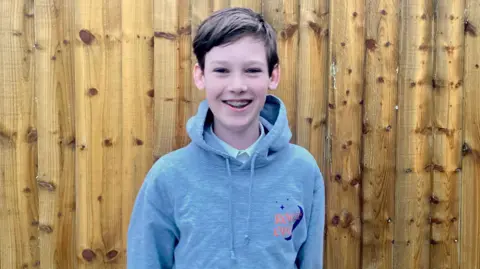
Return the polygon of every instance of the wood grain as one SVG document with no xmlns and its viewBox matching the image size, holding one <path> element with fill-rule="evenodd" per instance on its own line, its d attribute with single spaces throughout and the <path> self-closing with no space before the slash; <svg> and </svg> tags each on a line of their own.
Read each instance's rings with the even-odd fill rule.
<svg viewBox="0 0 480 269">
<path fill-rule="evenodd" d="M 287 109 L 288 122 L 293 134 L 292 141 L 296 141 L 296 128 L 295 124 L 297 105 L 297 65 L 298 45 L 299 1 L 266 1 L 264 4 L 264 15 L 265 19 L 275 30 L 277 34 L 277 51 L 279 59 L 280 77 L 280 82 L 277 89 L 268 92 L 281 98 Z"/>
<path fill-rule="evenodd" d="M 329 81 L 328 116 L 329 160 L 327 192 L 332 195 L 327 195 L 327 220 L 328 226 L 327 241 L 326 268 L 361 268 L 361 234 L 362 230 L 361 215 L 361 146 L 363 98 L 363 84 L 365 45 L 365 30 L 364 25 L 365 15 L 365 1 L 361 0 L 344 2 L 332 0 L 330 4 L 330 30 L 331 36 L 329 48 L 330 77 Z"/>
<path fill-rule="evenodd" d="M 326 173 L 327 166 L 325 158 L 328 154 L 326 145 L 327 127 L 327 120 L 328 76 L 328 50 L 329 30 L 328 1 L 315 1 L 301 1 L 299 9 L 299 23 L 298 52 L 296 84 L 297 89 L 296 94 L 296 116 L 295 123 L 296 129 L 292 130 L 295 134 L 297 144 L 306 148 L 314 155 L 320 166 L 322 172 Z"/>
<path fill-rule="evenodd" d="M 432 35 L 433 5 L 432 1 L 401 1 L 401 37 L 399 55 L 398 113 L 397 134 L 395 201 L 394 236 L 394 268 L 429 268 L 430 227 L 429 220 L 430 206 L 432 187 L 432 172 L 425 168 L 432 162 L 432 90 L 433 64 L 432 49 L 434 45 Z"/>
<path fill-rule="evenodd" d="M 75 23 L 75 103 L 77 148 L 76 153 L 76 174 L 77 190 L 76 203 L 77 207 L 76 252 L 78 259 L 78 268 L 114 268 L 124 262 L 124 256 L 122 226 L 122 147 L 124 136 L 122 128 L 122 47 L 121 0 L 103 2 L 84 2 L 76 4 Z"/>
<path fill-rule="evenodd" d="M 23 1 L 4 1 L 0 6 L 0 62 L 0 219 L 1 223 L 0 236 L 0 268 L 19 268 L 32 267 L 39 263 L 39 245 L 38 197 L 36 181 L 37 169 L 37 143 L 38 133 L 36 125 L 36 107 L 34 87 L 34 55 L 36 48 L 34 38 L 34 8 L 33 1 L 25 0 Z"/>
<path fill-rule="evenodd" d="M 366 8 L 366 56 L 364 110 L 362 128 L 363 139 L 362 162 L 363 210 L 362 268 L 393 269 L 393 234 L 395 210 L 395 161 L 397 125 L 397 119 L 395 107 L 397 103 L 397 76 L 399 39 L 398 35 L 399 19 L 399 0 L 377 0 L 368 2 Z"/>
<path fill-rule="evenodd" d="M 261 13 L 262 13 L 262 0 L 230 0 L 230 7 L 246 7 L 251 9 L 256 12 Z M 214 1 L 217 2 L 219 1 Z"/>
<path fill-rule="evenodd" d="M 437 15 L 435 31 L 435 66 L 433 84 L 433 160 L 428 169 L 433 173 L 432 201 L 430 217 L 431 231 L 430 263 L 432 268 L 459 268 L 459 250 L 458 246 L 459 228 L 458 222 L 459 216 L 459 203 L 460 179 L 462 132 L 463 69 L 464 63 L 464 17 L 465 1 L 437 1 L 436 11 Z"/>
<path fill-rule="evenodd" d="M 297 71 L 298 39 L 299 33 L 298 29 L 299 21 L 299 1 L 284 0 L 286 1 L 264 1 L 264 16 L 266 20 L 275 30 L 277 34 L 277 51 L 279 59 L 280 81 L 278 88 L 270 92 L 282 99 L 287 109 L 287 114 L 290 128 L 293 134 L 292 141 L 296 141 L 296 128 L 295 124 L 296 120 Z"/>
<path fill-rule="evenodd" d="M 329 9 L 327 0 L 317 1 L 300 1 L 299 11 L 298 38 L 298 54 L 296 64 L 297 73 L 296 78 L 296 104 L 294 129 L 291 131 L 295 133 L 295 143 L 309 150 L 316 159 L 322 173 L 324 177 L 327 191 L 327 199 L 330 194 L 328 190 L 330 185 L 328 178 L 328 170 L 329 164 L 328 160 L 327 139 L 327 111 L 328 89 L 328 52 L 329 30 Z M 327 258 L 326 255 L 330 254 L 333 249 L 327 249 L 329 238 L 327 233 L 324 240 L 324 262 Z M 285 33 L 293 33 L 294 27 L 288 31 L 284 29 Z M 328 220 L 324 231 L 327 231 L 329 227 Z"/>
<path fill-rule="evenodd" d="M 64 0 L 41 0 L 35 2 L 35 36 L 38 48 L 35 54 L 35 85 L 37 100 L 38 152 L 38 173 L 37 178 L 39 201 L 39 215 L 40 263 L 43 268 L 73 268 L 75 264 L 75 231 L 74 227 L 75 213 L 74 158 L 75 153 L 74 100 L 72 53 L 71 45 L 63 40 L 71 40 L 73 21 L 71 15 L 73 2 Z"/>
<path fill-rule="evenodd" d="M 122 196 L 121 227 L 120 233 L 122 241 L 106 254 L 115 259 L 114 255 L 118 250 L 115 268 L 125 268 L 126 261 L 125 252 L 127 245 L 126 238 L 131 214 L 135 199 L 147 173 L 150 169 L 154 161 L 153 154 L 154 97 L 153 76 L 154 57 L 152 9 L 153 1 L 149 0 L 134 1 L 122 0 L 121 4 L 122 14 L 122 21 L 121 25 L 122 31 L 121 47 L 122 51 L 121 60 L 122 75 L 121 84 L 122 92 L 121 107 L 121 126 L 122 130 L 121 149 L 122 163 L 121 176 L 116 179 Z"/>
<path fill-rule="evenodd" d="M 229 7 L 229 0 L 212 0 L 213 11 L 219 10 L 222 9 Z M 199 2 L 202 3 L 209 2 L 209 0 L 205 1 L 192 1 L 195 3 Z"/>
<path fill-rule="evenodd" d="M 228 3 L 219 3 L 219 1 L 191 1 L 191 27 L 192 29 L 191 38 L 192 43 L 197 33 L 198 28 L 201 23 L 216 10 L 222 9 L 228 6 Z M 190 99 L 191 101 L 190 113 L 195 114 L 201 101 L 203 101 L 206 97 L 204 89 L 198 89 L 194 83 L 191 83 Z M 193 79 L 193 68 L 198 62 L 196 56 L 193 52 L 193 48 L 191 44 L 190 44 L 192 52 L 191 55 L 191 72 L 190 79 L 194 80 Z"/>
<path fill-rule="evenodd" d="M 156 132 L 154 146 L 154 154 L 156 159 L 171 151 L 179 148 L 185 145 L 188 141 L 188 137 L 185 131 L 186 122 L 190 113 L 189 94 L 191 91 L 191 43 L 189 43 L 191 32 L 191 26 L 189 20 L 189 9 L 184 9 L 190 5 L 188 0 L 180 1 L 154 1 L 154 34 L 155 38 L 154 63 L 154 70 L 155 76 L 154 80 L 155 96 L 155 128 Z"/>
<path fill-rule="evenodd" d="M 17 0 L 0 3 L 0 110 L 0 268 L 125 268 L 126 233 L 134 200 L 147 172 L 155 159 L 189 143 L 185 128 L 186 120 L 195 113 L 205 94 L 192 84 L 192 67 L 196 61 L 191 45 L 197 26 L 214 11 L 231 6 L 246 6 L 260 13 L 276 28 L 281 71 L 279 90 L 268 92 L 280 96 L 286 103 L 294 142 L 308 149 L 317 159 L 326 181 L 327 222 L 324 252 L 325 268 L 409 269 L 418 268 L 480 269 L 480 116 L 480 43 L 480 4 L 478 0 L 429 1 L 371 0 L 340 1 L 332 0 L 272 1 L 216 0 L 194 1 L 115 0 L 111 1 Z"/>
<path fill-rule="evenodd" d="M 480 199 L 479 195 L 480 191 L 480 110 L 478 106 L 480 102 L 480 6 L 479 1 L 471 0 L 465 1 L 465 21 L 464 25 L 465 37 L 464 91 L 463 112 L 463 122 L 462 167 L 462 181 L 460 203 L 460 268 L 464 269 L 469 268 L 480 268 Z"/>
</svg>

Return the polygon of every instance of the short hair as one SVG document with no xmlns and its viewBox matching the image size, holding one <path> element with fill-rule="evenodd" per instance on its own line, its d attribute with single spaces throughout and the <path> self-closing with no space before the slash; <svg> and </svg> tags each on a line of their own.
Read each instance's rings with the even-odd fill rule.
<svg viewBox="0 0 480 269">
<path fill-rule="evenodd" d="M 279 62 L 277 51 L 276 34 L 272 26 L 265 21 L 261 14 L 257 13 L 250 9 L 246 8 L 235 7 L 219 10 L 213 13 L 199 25 L 196 35 L 193 41 L 193 50 L 201 69 L 204 70 L 205 66 L 205 56 L 213 47 L 223 45 L 234 42 L 246 36 L 250 36 L 263 41 L 265 45 L 269 76 L 270 76 L 274 68 Z"/>
</svg>

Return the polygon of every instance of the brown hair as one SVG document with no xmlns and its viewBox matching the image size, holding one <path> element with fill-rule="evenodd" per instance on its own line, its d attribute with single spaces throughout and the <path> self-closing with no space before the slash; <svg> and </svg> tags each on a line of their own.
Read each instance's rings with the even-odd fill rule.
<svg viewBox="0 0 480 269">
<path fill-rule="evenodd" d="M 228 8 L 217 11 L 213 13 L 199 25 L 196 35 L 193 42 L 193 50 L 196 56 L 198 62 L 202 70 L 204 70 L 205 64 L 205 56 L 213 47 L 227 44 L 238 40 L 246 36 L 251 36 L 263 41 L 265 45 L 266 51 L 269 75 L 271 75 L 273 68 L 278 64 L 279 60 L 277 52 L 276 34 L 271 25 L 264 21 L 263 17 L 249 8 Z"/>
</svg>

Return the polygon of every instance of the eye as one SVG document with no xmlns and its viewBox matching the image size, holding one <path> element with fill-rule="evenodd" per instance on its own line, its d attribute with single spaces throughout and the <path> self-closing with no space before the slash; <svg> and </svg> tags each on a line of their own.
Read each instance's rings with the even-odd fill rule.
<svg viewBox="0 0 480 269">
<path fill-rule="evenodd" d="M 215 68 L 213 71 L 216 73 L 228 73 L 228 70 L 225 68 Z"/>
<path fill-rule="evenodd" d="M 248 73 L 259 73 L 263 71 L 259 68 L 250 68 L 245 71 Z"/>
</svg>

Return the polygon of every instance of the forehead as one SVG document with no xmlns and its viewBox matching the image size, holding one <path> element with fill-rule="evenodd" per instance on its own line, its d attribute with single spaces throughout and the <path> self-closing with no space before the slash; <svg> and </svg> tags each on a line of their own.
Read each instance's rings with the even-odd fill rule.
<svg viewBox="0 0 480 269">
<path fill-rule="evenodd" d="M 213 48 L 206 54 L 205 59 L 205 63 L 221 61 L 222 62 L 236 63 L 251 62 L 253 61 L 267 64 L 266 49 L 265 45 L 263 41 L 249 36 L 240 39 L 234 42 L 225 45 L 217 46 Z"/>
</svg>

